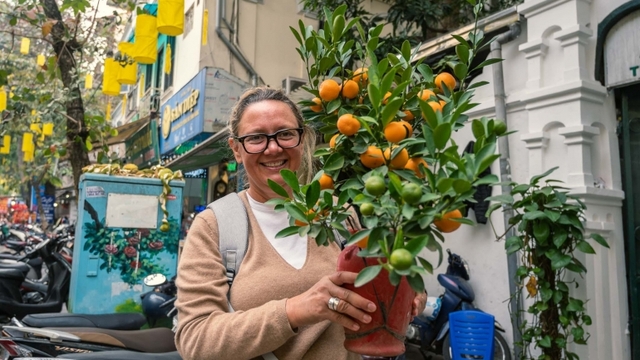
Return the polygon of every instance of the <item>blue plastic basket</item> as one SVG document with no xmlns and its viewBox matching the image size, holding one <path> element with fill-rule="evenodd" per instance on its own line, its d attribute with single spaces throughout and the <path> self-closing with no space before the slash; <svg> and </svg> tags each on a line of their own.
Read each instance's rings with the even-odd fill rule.
<svg viewBox="0 0 640 360">
<path fill-rule="evenodd" d="M 494 316 L 477 310 L 466 310 L 453 312 L 449 314 L 450 328 L 450 341 L 452 360 L 484 359 L 483 360 L 493 359 L 494 347 Z"/>
</svg>

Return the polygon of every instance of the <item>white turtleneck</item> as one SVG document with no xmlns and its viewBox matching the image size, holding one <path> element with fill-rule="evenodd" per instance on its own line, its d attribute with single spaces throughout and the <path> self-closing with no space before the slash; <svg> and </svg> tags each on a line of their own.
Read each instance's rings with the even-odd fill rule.
<svg viewBox="0 0 640 360">
<path fill-rule="evenodd" d="M 290 226 L 287 211 L 275 211 L 275 206 L 259 202 L 252 198 L 247 191 L 249 203 L 261 229 L 265 236 L 284 260 L 296 269 L 301 269 L 304 265 L 307 255 L 307 238 L 296 234 L 282 238 L 276 238 L 275 235 L 285 228 Z"/>
</svg>

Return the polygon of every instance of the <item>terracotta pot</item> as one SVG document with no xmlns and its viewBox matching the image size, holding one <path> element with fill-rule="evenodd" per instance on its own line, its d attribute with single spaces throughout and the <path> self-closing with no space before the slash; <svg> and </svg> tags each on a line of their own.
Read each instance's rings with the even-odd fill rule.
<svg viewBox="0 0 640 360">
<path fill-rule="evenodd" d="M 416 295 L 404 276 L 398 286 L 394 286 L 389 282 L 388 273 L 384 268 L 375 279 L 361 287 L 357 288 L 352 285 L 342 286 L 372 301 L 377 305 L 377 311 L 371 314 L 373 320 L 368 324 L 360 323 L 360 330 L 356 332 L 345 328 L 346 339 L 344 345 L 347 350 L 359 354 L 373 356 L 396 356 L 405 352 L 404 342 L 407 329 L 411 319 L 412 302 Z M 361 258 L 357 256 L 359 248 L 354 245 L 344 249 L 338 259 L 337 269 L 341 271 L 360 272 L 364 267 L 378 264 L 378 258 Z"/>
</svg>

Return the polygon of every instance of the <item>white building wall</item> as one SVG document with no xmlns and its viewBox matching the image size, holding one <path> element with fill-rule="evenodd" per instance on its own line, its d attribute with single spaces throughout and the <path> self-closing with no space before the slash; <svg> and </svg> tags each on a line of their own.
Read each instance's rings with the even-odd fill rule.
<svg viewBox="0 0 640 360">
<path fill-rule="evenodd" d="M 518 182 L 528 182 L 529 178 L 555 166 L 560 166 L 549 178 L 563 180 L 572 193 L 579 195 L 587 205 L 585 229 L 588 233 L 597 232 L 606 238 L 611 248 L 605 249 L 595 244 L 597 256 L 584 256 L 580 259 L 589 270 L 583 279 L 576 279 L 581 286 L 573 292 L 576 296 L 588 299 L 587 310 L 594 324 L 586 329 L 592 335 L 587 346 L 574 345 L 573 349 L 583 359 L 630 359 L 630 341 L 627 333 L 628 307 L 624 247 L 621 180 L 617 137 L 614 94 L 594 80 L 595 47 L 598 23 L 625 0 L 526 0 L 517 10 L 525 17 L 520 37 L 503 46 L 505 88 L 507 95 L 508 129 L 518 131 L 509 136 L 512 179 Z M 509 323 L 506 301 L 508 293 L 504 242 L 495 243 L 488 226 L 478 225 L 452 234 L 446 245 L 456 250 L 470 263 L 473 274 L 471 280 L 477 295 L 477 305 L 496 316 L 504 325 Z M 493 80 L 490 66 L 475 81 L 486 80 L 492 84 L 477 90 L 475 99 L 482 104 L 469 113 L 470 117 L 494 116 Z M 468 134 L 458 134 L 456 140 L 463 145 L 470 138 Z M 501 214 L 494 214 L 494 225 L 502 224 Z M 436 284 L 435 279 L 429 279 L 429 290 Z M 494 195 L 500 192 L 500 188 L 494 188 Z"/>
</svg>

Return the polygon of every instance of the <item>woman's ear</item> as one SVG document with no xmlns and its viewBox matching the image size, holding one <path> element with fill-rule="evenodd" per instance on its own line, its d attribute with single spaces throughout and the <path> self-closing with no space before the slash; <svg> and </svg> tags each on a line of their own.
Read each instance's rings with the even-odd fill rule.
<svg viewBox="0 0 640 360">
<path fill-rule="evenodd" d="M 242 163 L 241 150 L 242 145 L 237 141 L 234 138 L 230 137 L 229 139 L 228 137 L 228 142 L 229 146 L 233 152 L 236 162 L 240 164 Z"/>
</svg>

